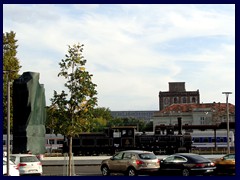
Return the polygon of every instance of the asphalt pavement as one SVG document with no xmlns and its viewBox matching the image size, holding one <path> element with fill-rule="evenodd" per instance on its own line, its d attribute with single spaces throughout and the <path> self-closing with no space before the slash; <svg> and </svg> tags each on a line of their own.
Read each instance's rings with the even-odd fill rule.
<svg viewBox="0 0 240 180">
<path fill-rule="evenodd" d="M 102 160 L 107 159 L 108 159 L 112 156 L 76 156 L 74 157 L 73 158 L 74 162 L 73 160 L 75 166 L 79 166 L 94 165 L 100 165 Z M 62 166 L 67 165 L 68 161 L 68 157 L 60 156 L 58 157 L 43 157 L 42 162 L 43 166 Z M 223 154 L 218 154 L 216 155 L 202 155 L 202 156 L 207 158 L 211 160 L 214 159 L 219 158 L 223 156 Z M 160 159 L 162 159 L 168 155 L 158 155 L 156 156 Z"/>
<path fill-rule="evenodd" d="M 75 156 L 77 157 L 73 157 L 74 173 L 72 173 L 78 176 L 101 176 L 100 165 L 103 159 L 108 159 L 112 156 Z M 41 160 L 43 167 L 43 176 L 66 176 L 67 172 L 68 163 L 68 157 L 58 156 L 60 157 L 45 157 Z M 215 159 L 223 156 L 223 154 L 218 154 L 220 155 L 203 155 L 203 157 L 205 157 L 209 159 Z M 162 159 L 168 155 L 157 155 L 158 159 Z"/>
</svg>

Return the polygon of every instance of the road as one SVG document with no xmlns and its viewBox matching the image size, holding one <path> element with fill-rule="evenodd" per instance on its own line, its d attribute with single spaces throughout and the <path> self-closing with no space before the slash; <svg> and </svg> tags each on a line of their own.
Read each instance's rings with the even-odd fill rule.
<svg viewBox="0 0 240 180">
<path fill-rule="evenodd" d="M 75 166 L 75 175 L 78 176 L 101 176 L 100 165 L 94 165 L 90 166 Z M 67 176 L 67 166 L 43 166 L 43 176 Z"/>
<path fill-rule="evenodd" d="M 74 157 L 74 165 L 75 169 L 73 170 L 76 172 L 72 173 L 78 176 L 101 176 L 100 165 L 100 164 L 103 159 L 107 159 L 111 156 L 86 156 L 84 157 Z M 43 176 L 66 176 L 68 168 L 67 169 L 68 159 L 65 157 L 46 157 L 42 160 L 43 168 Z M 214 159 L 223 155 L 210 155 L 208 156 L 204 156 L 210 159 Z M 159 159 L 161 159 L 165 157 L 166 156 L 158 156 Z M 115 174 L 118 175 L 120 174 Z"/>
</svg>

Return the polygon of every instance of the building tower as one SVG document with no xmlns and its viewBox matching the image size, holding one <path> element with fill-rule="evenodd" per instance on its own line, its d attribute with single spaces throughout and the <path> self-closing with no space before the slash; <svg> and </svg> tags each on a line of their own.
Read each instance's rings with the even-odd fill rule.
<svg viewBox="0 0 240 180">
<path fill-rule="evenodd" d="M 200 100 L 199 90 L 195 91 L 186 91 L 185 86 L 185 82 L 169 82 L 169 91 L 160 91 L 159 94 L 159 109 L 160 111 L 166 107 L 172 104 L 178 104 L 191 103 L 195 103 L 199 104 Z"/>
</svg>

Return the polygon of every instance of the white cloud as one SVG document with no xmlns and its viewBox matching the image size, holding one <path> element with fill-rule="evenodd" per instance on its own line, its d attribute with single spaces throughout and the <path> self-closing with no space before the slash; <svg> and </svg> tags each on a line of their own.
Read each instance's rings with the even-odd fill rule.
<svg viewBox="0 0 240 180">
<path fill-rule="evenodd" d="M 32 70 L 40 73 L 40 80 L 45 86 L 47 104 L 53 94 L 53 90 L 60 91 L 63 87 L 63 80 L 57 77 L 59 70 L 58 64 L 67 52 L 67 46 L 79 42 L 85 45 L 83 54 L 87 61 L 87 68 L 93 75 L 93 79 L 97 86 L 99 102 L 99 106 L 108 107 L 112 110 L 145 110 L 158 109 L 158 91 L 168 91 L 168 82 L 179 81 L 186 82 L 186 90 L 200 90 L 201 101 L 205 102 L 220 101 L 225 102 L 225 97 L 219 92 L 215 92 L 226 88 L 234 92 L 235 80 L 235 22 L 234 5 L 179 5 L 164 4 L 154 5 L 142 5 L 138 4 L 130 5 L 93 5 L 89 4 L 67 5 L 8 5 L 3 5 L 3 32 L 12 30 L 16 33 L 19 46 L 18 51 L 18 57 L 22 66 L 21 72 Z M 233 97 L 230 102 L 235 103 Z"/>
</svg>

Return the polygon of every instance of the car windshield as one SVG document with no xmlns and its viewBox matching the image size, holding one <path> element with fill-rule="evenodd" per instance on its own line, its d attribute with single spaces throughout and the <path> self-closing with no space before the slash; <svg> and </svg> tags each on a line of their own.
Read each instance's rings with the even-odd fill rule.
<svg viewBox="0 0 240 180">
<path fill-rule="evenodd" d="M 139 154 L 139 157 L 142 159 L 156 159 L 157 158 L 154 154 L 150 153 L 141 153 L 143 154 Z"/>
<path fill-rule="evenodd" d="M 37 162 L 40 161 L 36 158 L 38 157 L 32 156 L 24 156 L 26 157 L 21 157 L 20 160 L 20 162 Z"/>
</svg>

